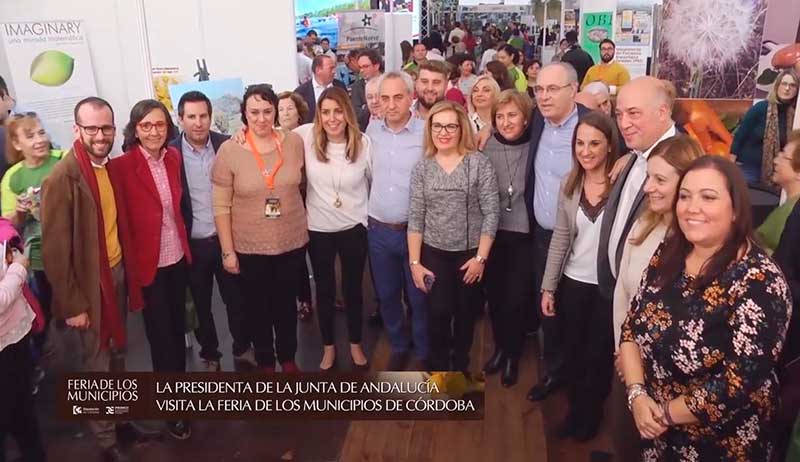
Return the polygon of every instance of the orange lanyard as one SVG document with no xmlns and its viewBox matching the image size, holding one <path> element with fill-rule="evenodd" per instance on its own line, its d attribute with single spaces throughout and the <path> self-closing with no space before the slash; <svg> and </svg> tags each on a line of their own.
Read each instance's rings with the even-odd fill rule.
<svg viewBox="0 0 800 462">
<path fill-rule="evenodd" d="M 278 157 L 273 167 L 272 171 L 268 173 L 263 159 L 255 144 L 251 130 L 247 130 L 246 134 L 246 138 L 254 158 L 258 166 L 260 172 L 268 189 L 273 190 L 277 173 L 283 163 L 282 145 L 279 140 L 277 133 L 274 130 L 272 135 L 275 143 Z"/>
</svg>

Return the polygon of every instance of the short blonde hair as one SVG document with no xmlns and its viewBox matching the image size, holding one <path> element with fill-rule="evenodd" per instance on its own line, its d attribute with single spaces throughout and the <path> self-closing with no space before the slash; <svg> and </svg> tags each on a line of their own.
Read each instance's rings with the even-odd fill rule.
<svg viewBox="0 0 800 462">
<path fill-rule="evenodd" d="M 533 103 L 527 93 L 523 93 L 513 89 L 509 89 L 501 92 L 495 101 L 491 110 L 492 126 L 496 128 L 495 120 L 497 112 L 501 106 L 508 104 L 512 104 L 516 105 L 523 115 L 526 122 L 530 122 L 530 118 L 532 111 Z"/>
<path fill-rule="evenodd" d="M 469 115 L 475 112 L 475 109 L 472 103 L 472 92 L 477 85 L 485 81 L 489 83 L 491 89 L 493 94 L 492 97 L 496 101 L 498 97 L 501 92 L 501 88 L 495 79 L 490 75 L 480 75 L 476 80 L 473 85 L 467 98 L 467 103 Z"/>
<path fill-rule="evenodd" d="M 461 105 L 451 101 L 442 101 L 435 104 L 431 109 L 427 117 L 424 132 L 424 145 L 425 155 L 429 157 L 435 155 L 437 150 L 433 142 L 432 129 L 432 122 L 433 116 L 439 113 L 450 111 L 456 113 L 460 130 L 460 136 L 457 149 L 460 155 L 464 155 L 469 152 L 473 152 L 477 148 L 471 123 L 465 110 Z"/>
</svg>

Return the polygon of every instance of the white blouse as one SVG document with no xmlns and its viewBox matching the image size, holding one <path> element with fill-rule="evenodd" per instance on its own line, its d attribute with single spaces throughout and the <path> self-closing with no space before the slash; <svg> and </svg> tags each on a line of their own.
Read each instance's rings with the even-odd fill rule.
<svg viewBox="0 0 800 462">
<path fill-rule="evenodd" d="M 371 179 L 372 153 L 371 141 L 366 135 L 362 135 L 362 147 L 356 161 L 351 163 L 346 157 L 346 143 L 328 143 L 327 152 L 328 162 L 323 162 L 318 159 L 314 145 L 313 124 L 305 124 L 293 130 L 303 139 L 305 152 L 305 169 L 307 185 L 306 207 L 309 231 L 332 232 L 344 231 L 360 224 L 367 226 L 367 206 Z"/>
<path fill-rule="evenodd" d="M 604 210 L 599 213 L 594 222 L 589 219 L 582 208 L 578 207 L 576 218 L 576 225 L 577 233 L 573 243 L 571 252 L 564 270 L 564 274 L 574 280 L 588 284 L 598 284 L 597 267 L 597 255 L 603 214 Z"/>
</svg>

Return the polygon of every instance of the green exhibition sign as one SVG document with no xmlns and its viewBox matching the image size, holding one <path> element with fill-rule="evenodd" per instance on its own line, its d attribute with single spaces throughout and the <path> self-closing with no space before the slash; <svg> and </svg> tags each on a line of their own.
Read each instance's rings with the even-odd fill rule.
<svg viewBox="0 0 800 462">
<path fill-rule="evenodd" d="M 600 61 L 599 43 L 604 39 L 612 38 L 613 12 L 603 12 L 583 13 L 583 22 L 581 28 L 581 40 L 580 44 L 583 49 L 591 55 L 596 64 Z"/>
</svg>

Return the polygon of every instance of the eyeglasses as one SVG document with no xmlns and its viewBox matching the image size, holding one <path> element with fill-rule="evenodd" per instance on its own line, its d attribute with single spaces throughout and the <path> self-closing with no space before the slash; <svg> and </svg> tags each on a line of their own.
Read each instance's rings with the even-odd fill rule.
<svg viewBox="0 0 800 462">
<path fill-rule="evenodd" d="M 104 136 L 111 136 L 115 134 L 116 127 L 112 125 L 96 126 L 84 126 L 79 124 L 75 124 L 79 127 L 89 136 L 95 136 L 100 130 Z"/>
<path fill-rule="evenodd" d="M 17 113 L 11 114 L 10 118 L 15 119 L 19 119 L 27 117 L 38 118 L 38 115 L 34 112 L 25 112 L 21 113 Z"/>
<path fill-rule="evenodd" d="M 168 126 L 166 122 L 162 121 L 159 121 L 154 123 L 150 122 L 143 122 L 138 124 L 138 126 L 142 131 L 147 132 L 151 132 L 154 128 L 160 132 L 166 131 Z"/>
<path fill-rule="evenodd" d="M 560 86 L 556 85 L 550 85 L 546 87 L 540 86 L 534 86 L 533 89 L 535 94 L 537 95 L 554 94 L 572 85 L 570 84 Z"/>
<path fill-rule="evenodd" d="M 449 134 L 454 134 L 460 128 L 460 124 L 446 124 L 434 123 L 430 126 L 433 133 L 439 133 L 443 131 Z"/>
<path fill-rule="evenodd" d="M 798 88 L 798 84 L 793 82 L 780 82 L 779 86 L 785 88 L 791 89 Z"/>
</svg>

